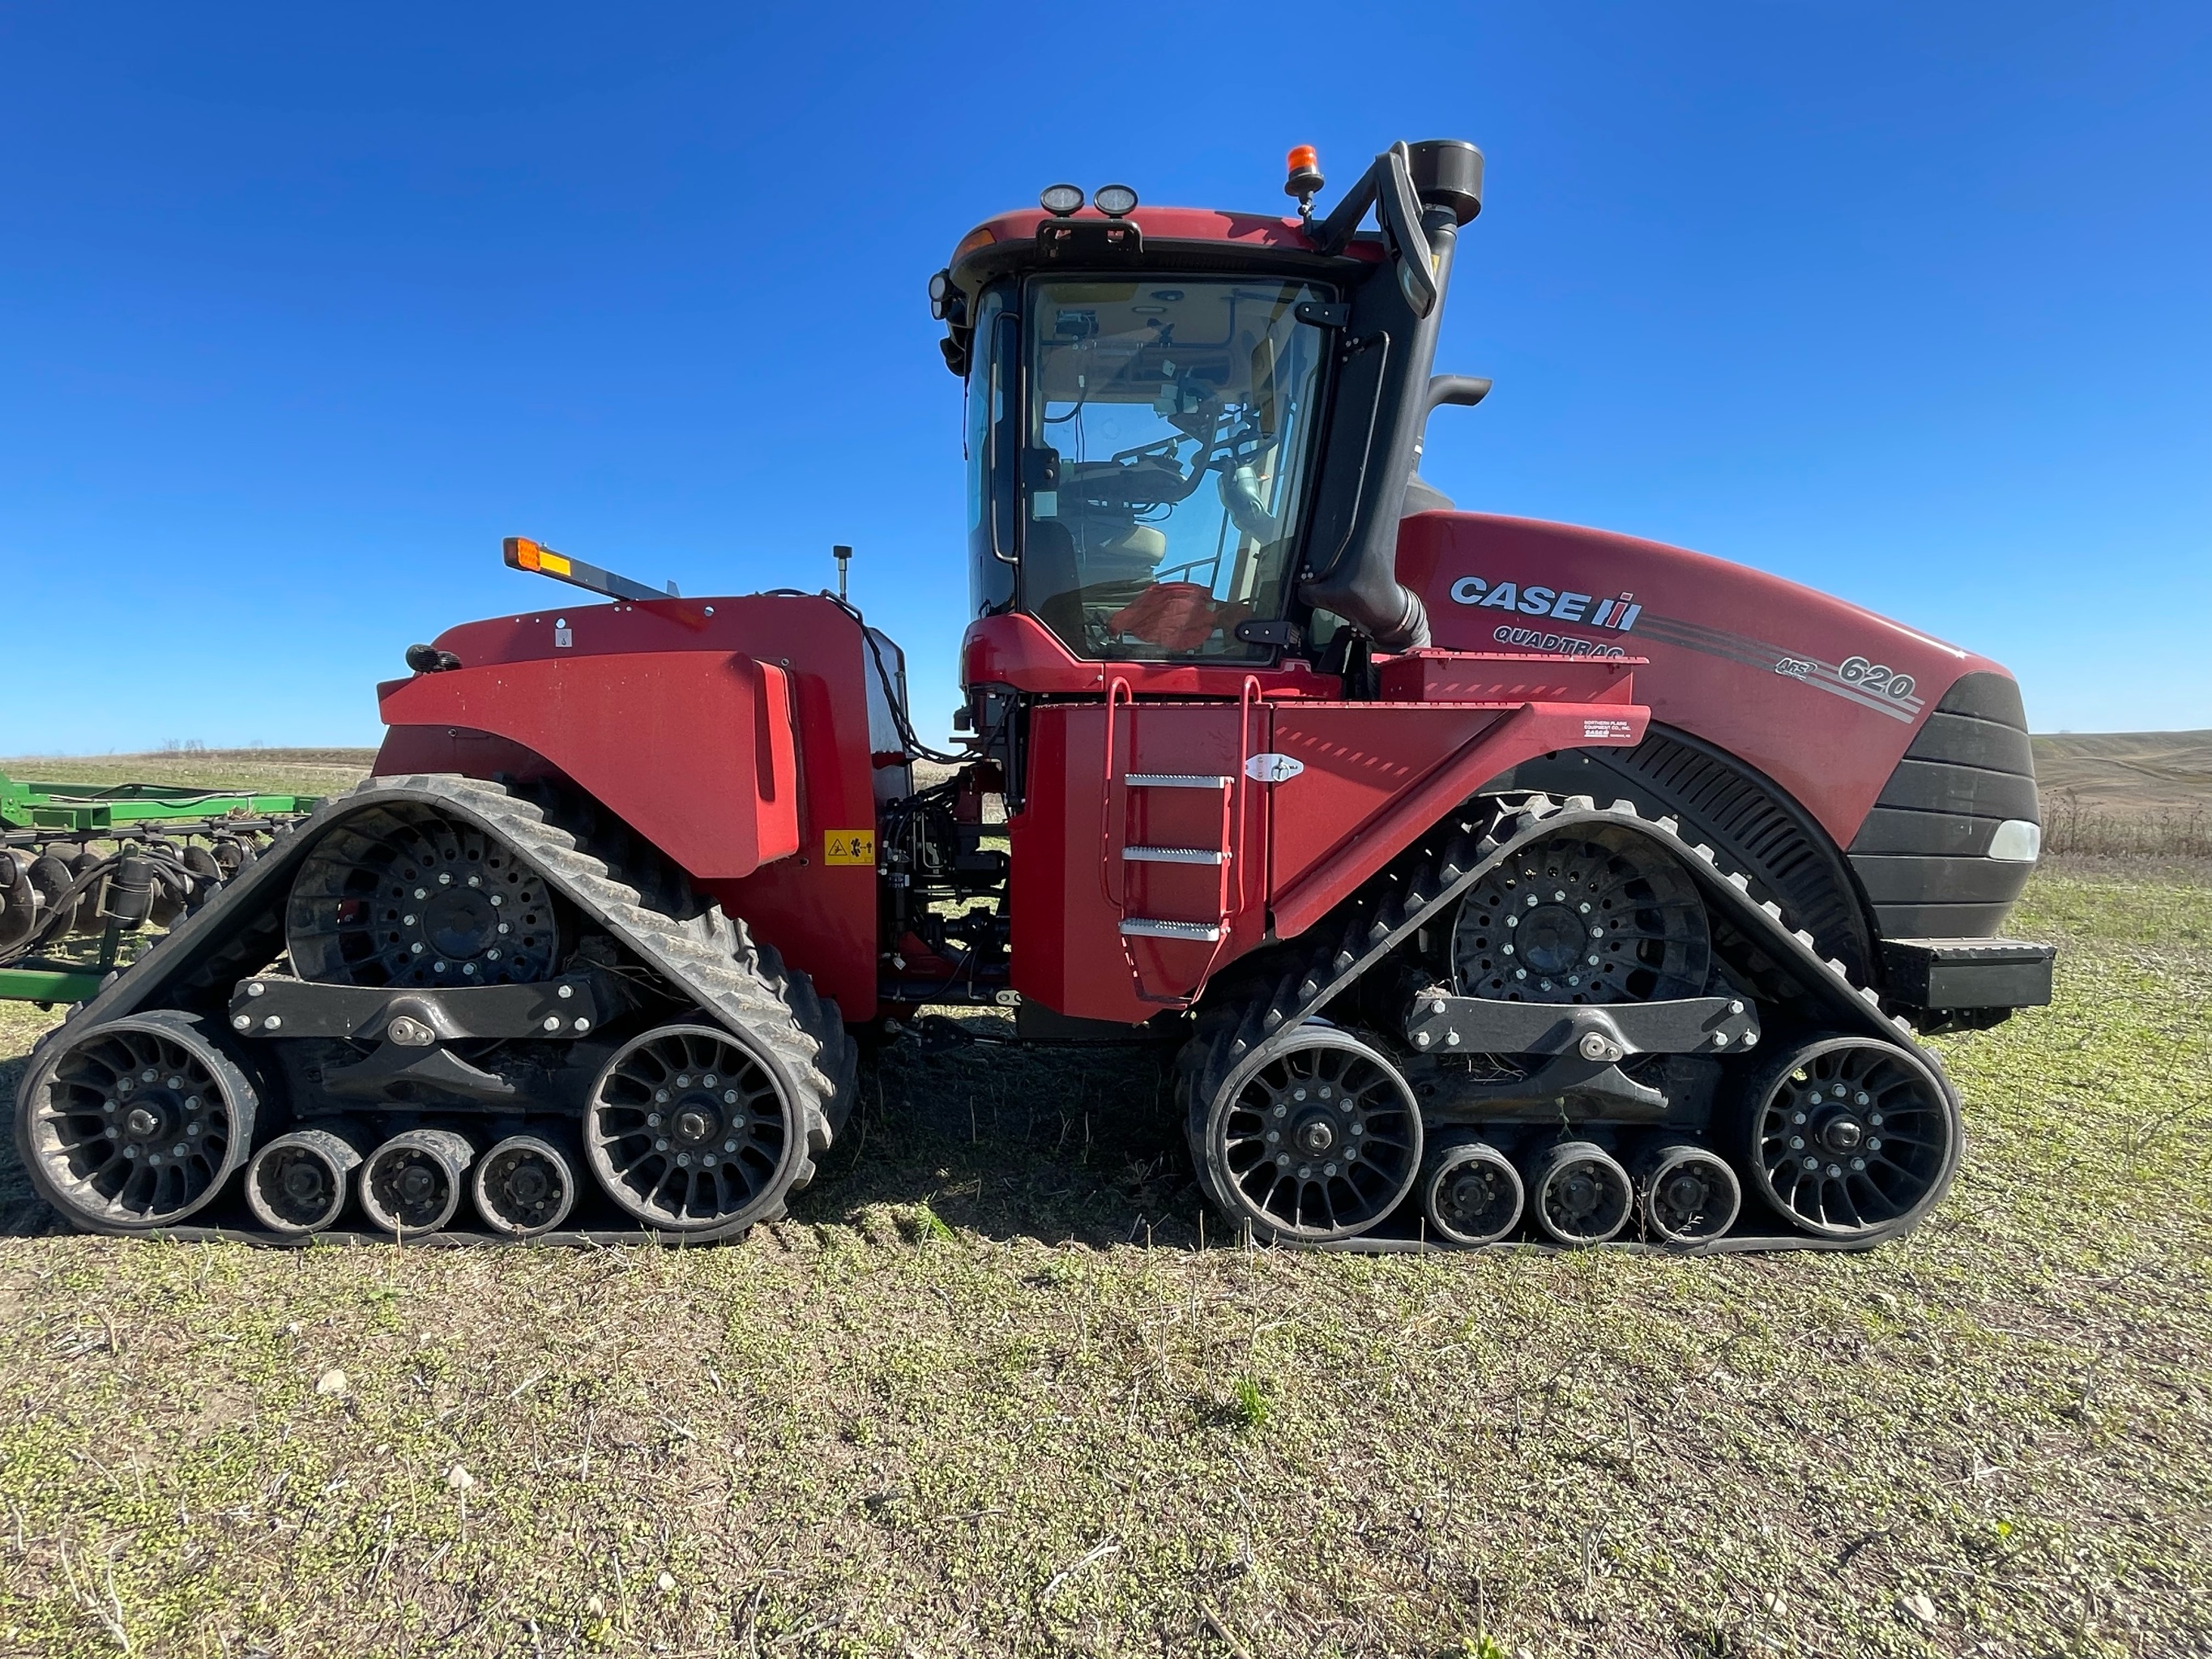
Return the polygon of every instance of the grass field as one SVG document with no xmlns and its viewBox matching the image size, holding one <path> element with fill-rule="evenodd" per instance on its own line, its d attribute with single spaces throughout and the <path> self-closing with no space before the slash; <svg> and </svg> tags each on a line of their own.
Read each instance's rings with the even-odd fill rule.
<svg viewBox="0 0 2212 1659">
<path fill-rule="evenodd" d="M 140 755 L 66 757 L 40 757 L 0 758 L 0 774 L 19 781 L 101 783 L 131 781 L 319 795 L 340 793 L 367 775 L 376 751 L 368 749 L 325 748 L 164 751 Z"/>
<path fill-rule="evenodd" d="M 1375 1259 L 1195 1247 L 1199 1208 L 1156 1065 L 1124 1057 L 886 1051 L 863 1072 L 860 1119 L 790 1220 L 729 1249 L 255 1251 L 54 1237 L 8 1158 L 0 1190 L 0 1653 L 1361 1655 L 2178 1654 L 2204 1651 L 2212 1618 L 2212 866 L 2115 861 L 2051 866 L 2035 879 L 2016 930 L 2063 942 L 2058 1006 L 1940 1044 L 1967 1096 L 1972 1146 L 1950 1199 L 1912 1238 L 1869 1255 L 1686 1260 L 1614 1253 Z M 0 1004 L 0 1056 L 20 1056 L 47 1018 Z"/>
</svg>

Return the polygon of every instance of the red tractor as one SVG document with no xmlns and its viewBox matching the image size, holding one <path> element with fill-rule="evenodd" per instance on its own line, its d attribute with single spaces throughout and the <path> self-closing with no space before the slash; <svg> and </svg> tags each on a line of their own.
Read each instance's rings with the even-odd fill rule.
<svg viewBox="0 0 2212 1659">
<path fill-rule="evenodd" d="M 1685 1248 L 1870 1243 L 1909 1229 L 1946 1190 L 1962 1145 L 1957 1093 L 1914 1032 L 1990 1023 L 2050 996 L 2051 951 L 1996 936 L 2039 849 L 2038 795 L 2018 689 L 1998 665 L 1830 597 L 1692 553 L 1595 531 L 1457 512 L 1416 472 L 1429 416 L 1488 389 L 1431 367 L 1458 235 L 1480 210 L 1482 158 L 1468 143 L 1395 145 L 1324 217 L 1312 151 L 1291 153 L 1297 216 L 1139 207 L 1133 191 L 1061 186 L 965 235 L 930 288 L 948 366 L 965 381 L 970 617 L 962 650 L 963 753 L 948 779 L 917 787 L 902 653 L 839 595 L 677 598 L 516 540 L 508 562 L 611 599 L 467 623 L 407 653 L 412 676 L 379 688 L 387 734 L 372 780 L 289 833 L 44 1042 L 20 1088 L 17 1142 L 38 1191 L 74 1225 L 112 1232 L 225 1231 L 275 1241 L 321 1233 L 728 1237 L 781 1213 L 854 1109 L 857 1027 L 937 1005 L 1013 1008 L 1018 1040 L 1171 1042 L 1197 1178 L 1235 1231 L 1264 1241 L 1370 1247 L 1638 1239 Z"/>
</svg>

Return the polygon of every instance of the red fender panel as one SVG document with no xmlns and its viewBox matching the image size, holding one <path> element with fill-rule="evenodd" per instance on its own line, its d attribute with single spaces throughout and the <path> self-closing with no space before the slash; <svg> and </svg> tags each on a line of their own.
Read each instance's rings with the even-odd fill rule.
<svg viewBox="0 0 2212 1659">
<path fill-rule="evenodd" d="M 659 848 L 697 880 L 735 880 L 797 852 L 799 845 L 796 752 L 788 674 L 740 653 L 693 650 L 596 654 L 495 663 L 388 683 L 380 689 L 380 716 L 389 726 L 463 727 L 506 738 L 540 755 L 623 820 L 647 828 Z"/>
</svg>

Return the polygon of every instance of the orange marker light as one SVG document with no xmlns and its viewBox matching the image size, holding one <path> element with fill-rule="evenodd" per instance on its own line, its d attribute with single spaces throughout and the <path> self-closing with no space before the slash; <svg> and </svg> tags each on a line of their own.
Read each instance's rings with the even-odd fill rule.
<svg viewBox="0 0 2212 1659">
<path fill-rule="evenodd" d="M 572 576 L 574 567 L 571 560 L 527 538 L 510 538 L 503 541 L 504 562 L 511 568 L 528 572 L 565 578 Z"/>
<path fill-rule="evenodd" d="M 1295 174 L 1304 172 L 1319 172 L 1319 165 L 1316 148 L 1311 145 L 1299 145 L 1291 148 L 1288 152 L 1286 161 L 1287 173 Z"/>
</svg>

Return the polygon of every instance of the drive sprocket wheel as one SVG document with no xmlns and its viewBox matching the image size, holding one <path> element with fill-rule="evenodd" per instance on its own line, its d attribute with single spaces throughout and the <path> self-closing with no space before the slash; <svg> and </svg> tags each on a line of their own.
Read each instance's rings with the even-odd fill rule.
<svg viewBox="0 0 2212 1659">
<path fill-rule="evenodd" d="M 1602 829 L 1561 833 L 1526 848 L 1471 887 L 1462 902 L 1451 939 L 1451 963 L 1455 987 L 1464 995 L 1508 1000 L 1562 1004 L 1640 1002 L 1698 996 L 1706 990 L 1711 951 L 1706 910 L 1694 881 L 1678 862 L 1645 835 Z"/>
<path fill-rule="evenodd" d="M 393 805 L 348 817 L 326 833 L 302 862 L 286 907 L 287 941 L 295 972 L 309 981 L 373 987 L 451 986 L 538 982 L 554 976 L 562 954 L 562 914 L 544 880 L 496 836 L 423 806 Z"/>
<path fill-rule="evenodd" d="M 122 1016 L 70 1035 L 68 1028 L 35 1063 L 17 1119 L 18 1149 L 40 1194 L 80 1226 L 104 1231 L 137 1231 L 182 1221 L 212 1200 L 248 1156 L 257 1104 L 255 1091 L 244 1073 L 206 1035 L 197 1018 L 176 1011 Z"/>
<path fill-rule="evenodd" d="M 1423 1127 L 1412 1089 L 1387 1056 L 1352 1034 L 1314 1021 L 1257 1049 L 1231 1072 L 1210 1103 L 1201 1139 L 1211 1191 L 1261 1238 L 1316 1243 L 1356 1237 L 1390 1214 L 1411 1191 L 1420 1169 Z"/>
<path fill-rule="evenodd" d="M 1812 1042 L 1772 1063 L 1749 1087 L 1747 1158 L 1760 1192 L 1783 1215 L 1807 1231 L 1828 1237 L 1863 1240 L 1908 1230 L 1941 1196 L 1955 1170 L 1962 1140 L 1955 1102 L 1936 1073 L 1914 1053 L 1868 1036 L 1833 1036 Z"/>
<path fill-rule="evenodd" d="M 777 1214 L 806 1152 L 805 1127 L 776 1073 L 726 1030 L 687 1023 L 655 1028 L 631 1039 L 610 1060 L 590 1094 L 583 1124 L 586 1158 L 601 1184 L 623 1211 L 658 1231 L 706 1237 L 724 1237 Z"/>
</svg>

